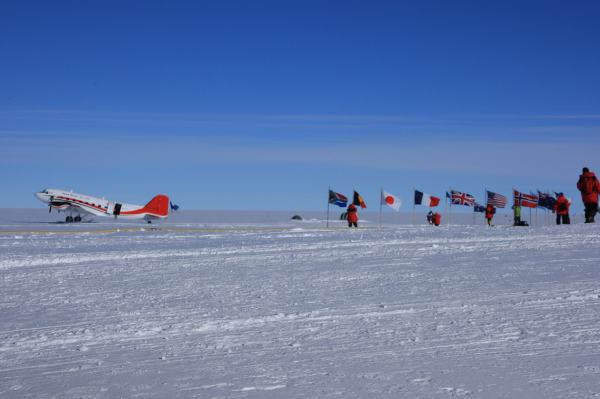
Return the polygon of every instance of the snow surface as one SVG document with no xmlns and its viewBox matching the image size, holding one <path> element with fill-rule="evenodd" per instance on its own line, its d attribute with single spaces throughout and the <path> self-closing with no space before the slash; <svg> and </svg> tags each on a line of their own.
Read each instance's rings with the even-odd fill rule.
<svg viewBox="0 0 600 399">
<path fill-rule="evenodd" d="M 350 230 L 336 222 L 327 230 L 322 220 L 294 222 L 265 215 L 264 220 L 240 223 L 238 214 L 227 220 L 176 220 L 154 226 L 108 222 L 71 225 L 48 223 L 34 215 L 33 220 L 20 219 L 19 212 L 2 210 L 0 232 L 0 398 L 429 398 L 462 397 L 501 398 L 584 398 L 600 396 L 600 226 L 588 225 L 486 228 L 478 225 L 431 226 L 365 223 L 360 229 Z"/>
</svg>

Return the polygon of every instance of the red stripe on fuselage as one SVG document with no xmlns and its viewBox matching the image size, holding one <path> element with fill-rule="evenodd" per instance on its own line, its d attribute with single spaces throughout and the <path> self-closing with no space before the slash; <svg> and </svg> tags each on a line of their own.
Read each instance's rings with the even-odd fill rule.
<svg viewBox="0 0 600 399">
<path fill-rule="evenodd" d="M 64 197 L 60 196 L 58 197 L 54 197 L 57 198 L 76 203 L 76 204 L 86 206 L 105 212 L 107 211 L 107 208 L 103 208 L 103 207 L 80 200 L 72 198 Z"/>
<path fill-rule="evenodd" d="M 145 214 L 160 218 L 164 218 L 167 216 L 165 215 L 157 214 L 155 213 L 146 211 L 143 207 L 142 209 L 137 209 L 137 210 L 121 212 L 120 215 L 140 215 Z"/>
</svg>

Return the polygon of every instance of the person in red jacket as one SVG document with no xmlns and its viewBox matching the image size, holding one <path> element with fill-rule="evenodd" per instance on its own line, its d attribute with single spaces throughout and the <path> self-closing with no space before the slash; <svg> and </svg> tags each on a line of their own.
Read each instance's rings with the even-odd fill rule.
<svg viewBox="0 0 600 399">
<path fill-rule="evenodd" d="M 571 203 L 562 193 L 558 193 L 556 201 L 554 207 L 554 211 L 556 214 L 556 221 L 557 225 L 563 224 L 570 224 L 569 210 Z"/>
<path fill-rule="evenodd" d="M 437 212 L 435 212 L 432 216 L 432 222 L 435 226 L 439 226 L 441 223 L 441 214 Z"/>
<path fill-rule="evenodd" d="M 585 223 L 594 223 L 595 216 L 598 211 L 598 198 L 600 191 L 600 183 L 594 173 L 590 171 L 587 167 L 584 167 L 578 181 L 577 186 L 578 189 L 581 193 L 585 209 Z"/>
<path fill-rule="evenodd" d="M 358 227 L 357 222 L 358 224 L 358 211 L 355 205 L 351 203 L 347 208 L 347 216 L 348 226 L 349 228 L 353 227 L 353 226 L 357 228 Z"/>
<path fill-rule="evenodd" d="M 494 216 L 496 212 L 496 208 L 493 205 L 489 204 L 488 204 L 486 208 L 485 215 L 486 220 L 487 218 L 487 222 L 488 226 L 492 226 L 492 221 Z"/>
</svg>

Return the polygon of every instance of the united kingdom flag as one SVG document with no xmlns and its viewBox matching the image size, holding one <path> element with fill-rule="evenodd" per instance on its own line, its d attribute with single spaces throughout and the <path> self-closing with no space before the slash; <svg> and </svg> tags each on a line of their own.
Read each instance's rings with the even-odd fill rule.
<svg viewBox="0 0 600 399">
<path fill-rule="evenodd" d="M 450 192 L 451 205 L 475 206 L 475 197 L 467 193 L 463 193 L 458 191 L 452 190 Z"/>
</svg>

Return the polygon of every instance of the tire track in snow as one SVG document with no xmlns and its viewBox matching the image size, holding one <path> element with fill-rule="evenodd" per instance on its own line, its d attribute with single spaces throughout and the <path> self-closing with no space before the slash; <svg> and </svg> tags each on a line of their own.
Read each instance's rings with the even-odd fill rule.
<svg viewBox="0 0 600 399">
<path fill-rule="evenodd" d="M 0 386 L 92 387 L 128 380 L 133 388 L 113 396 L 187 397 L 192 393 L 201 396 L 254 397 L 272 386 L 276 394 L 288 397 L 302 396 L 387 397 L 430 397 L 483 391 L 482 397 L 495 397 L 491 387 L 503 380 L 488 375 L 480 383 L 469 381 L 467 374 L 491 364 L 507 375 L 518 374 L 536 389 L 555 388 L 556 397 L 565 396 L 563 388 L 578 388 L 568 378 L 597 378 L 583 356 L 598 357 L 600 334 L 597 280 L 591 271 L 599 250 L 582 247 L 598 240 L 584 233 L 561 232 L 550 238 L 539 232 L 513 237 L 509 231 L 482 232 L 483 237 L 443 237 L 446 232 L 430 231 L 440 237 L 428 237 L 429 231 L 410 238 L 407 232 L 327 232 L 321 237 L 279 237 L 269 234 L 222 235 L 212 245 L 192 234 L 173 242 L 177 249 L 156 248 L 160 239 L 110 237 L 80 260 L 60 263 L 65 254 L 53 255 L 51 243 L 41 244 L 37 255 L 0 254 L 0 266 L 6 274 L 3 287 L 7 305 L 17 297 L 22 310 L 55 309 L 61 304 L 59 295 L 77 295 L 65 308 L 99 315 L 81 325 L 40 320 L 40 328 L 19 328 L 19 319 L 0 335 Z M 564 361 L 567 356 L 579 356 L 581 367 L 570 371 Z M 79 244 L 64 242 L 64 248 L 76 256 Z M 86 396 L 86 391 L 73 391 L 65 397 Z M 164 392 L 158 382 L 165 380 L 172 384 Z M 58 282 L 67 289 L 56 290 L 51 284 Z M 44 257 L 55 260 L 45 269 Z M 446 370 L 434 364 L 453 364 Z M 135 291 L 121 296 L 123 288 Z M 545 360 L 545 370 L 536 364 Z M 446 372 L 453 384 L 444 380 Z"/>
</svg>

